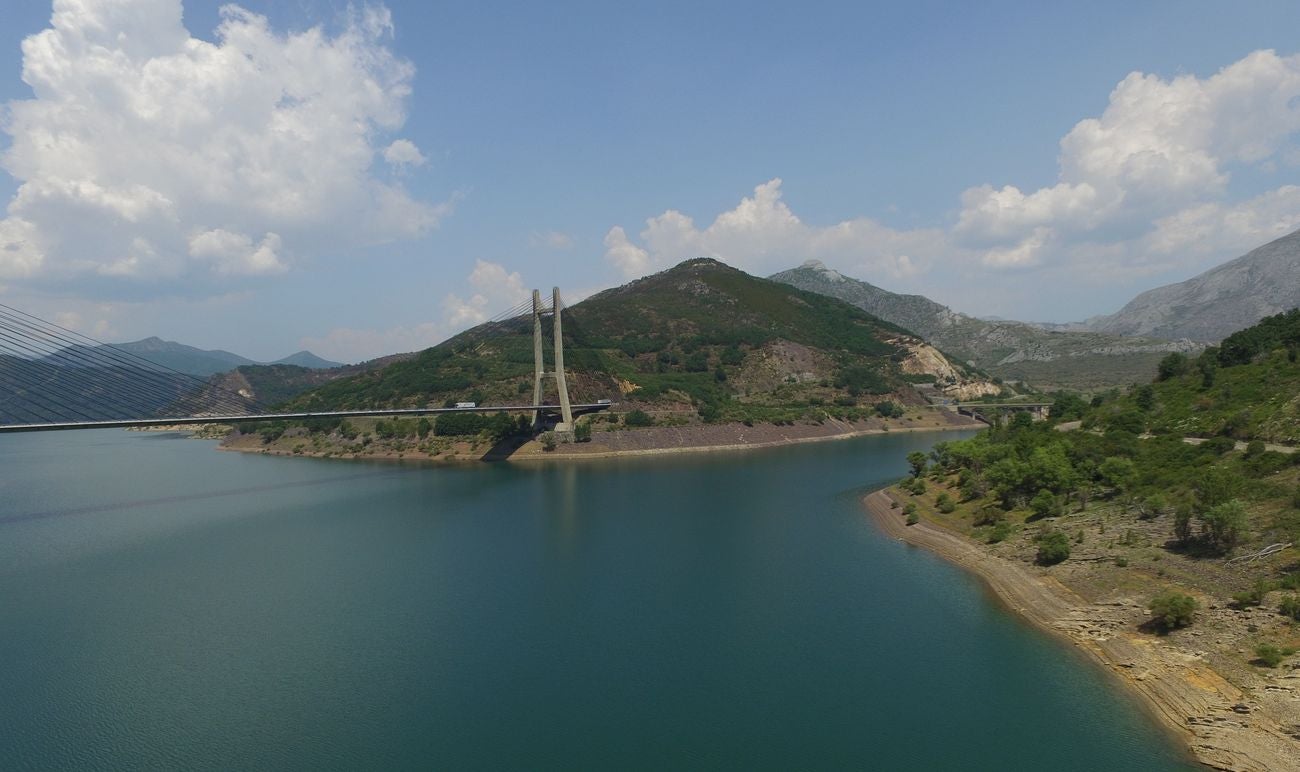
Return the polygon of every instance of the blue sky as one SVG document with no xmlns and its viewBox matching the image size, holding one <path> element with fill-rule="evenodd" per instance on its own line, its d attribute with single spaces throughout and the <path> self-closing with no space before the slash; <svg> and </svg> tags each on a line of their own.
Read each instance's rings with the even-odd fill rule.
<svg viewBox="0 0 1300 772">
<path fill-rule="evenodd" d="M 48 3 L 7 0 L 0 40 L 0 101 L 8 104 L 0 192 L 9 207 L 0 224 L 0 300 L 109 340 L 152 335 L 271 359 L 303 347 L 346 361 L 422 347 L 511 305 L 525 288 L 558 285 L 573 298 L 699 254 L 713 255 L 761 276 L 814 258 L 887 289 L 922 293 L 970 313 L 1061 322 L 1113 311 L 1142 289 L 1185 278 L 1300 226 L 1297 135 L 1300 130 L 1300 7 L 1292 3 L 887 4 L 839 3 L 422 3 L 249 2 L 223 16 L 218 3 L 168 0 L 90 0 L 53 11 Z"/>
</svg>

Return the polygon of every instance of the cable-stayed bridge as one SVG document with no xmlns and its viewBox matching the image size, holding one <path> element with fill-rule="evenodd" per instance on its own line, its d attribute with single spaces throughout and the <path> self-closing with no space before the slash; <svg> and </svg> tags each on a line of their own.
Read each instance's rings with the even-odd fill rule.
<svg viewBox="0 0 1300 772">
<path fill-rule="evenodd" d="M 430 406 L 301 412 L 277 411 L 250 394 L 221 385 L 218 376 L 206 379 L 176 370 L 124 349 L 107 344 L 0 303 L 0 433 L 102 428 L 141 427 L 376 416 L 381 417 L 428 415 L 463 412 L 531 412 L 535 428 L 552 419 L 558 419 L 554 428 L 561 440 L 572 436 L 574 415 L 610 409 L 609 402 L 570 404 L 564 368 L 561 297 L 557 287 L 548 306 L 536 289 L 529 298 L 457 338 L 458 345 L 480 350 L 500 335 L 519 332 L 531 320 L 534 346 L 534 382 L 530 404 Z M 553 366 L 548 371 L 544 356 L 543 318 L 550 317 L 554 343 Z M 555 383 L 556 404 L 542 402 L 549 383 Z"/>
</svg>

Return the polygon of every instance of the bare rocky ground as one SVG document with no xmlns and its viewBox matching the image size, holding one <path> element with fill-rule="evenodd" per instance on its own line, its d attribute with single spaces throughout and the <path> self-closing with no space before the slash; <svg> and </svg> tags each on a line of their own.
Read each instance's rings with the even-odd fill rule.
<svg viewBox="0 0 1300 772">
<path fill-rule="evenodd" d="M 982 576 L 1006 604 L 1032 622 L 1078 646 L 1143 697 L 1154 716 L 1183 739 L 1198 760 L 1214 768 L 1232 770 L 1300 770 L 1300 657 L 1291 657 L 1276 669 L 1253 664 L 1255 645 L 1264 641 L 1290 647 L 1300 645 L 1300 629 L 1276 611 L 1280 593 L 1272 592 L 1260 607 L 1239 610 L 1231 603 L 1231 594 L 1249 586 L 1248 569 L 1221 559 L 1196 559 L 1167 549 L 1169 524 L 1158 519 L 1140 520 L 1103 505 L 1054 519 L 1054 526 L 1073 536 L 1071 558 L 1050 568 L 1035 565 L 1034 527 L 1022 527 L 1001 544 L 987 544 L 975 539 L 980 533 L 957 515 L 942 515 L 933 504 L 940 487 L 934 486 L 920 497 L 893 489 L 867 497 L 867 509 L 888 534 L 934 551 Z M 1193 595 L 1201 606 L 1192 625 L 1162 636 L 1152 632 L 1147 604 L 1156 593 L 1171 586 Z M 916 502 L 922 522 L 910 527 L 891 501 Z M 1294 547 L 1269 558 L 1282 568 L 1300 568 Z"/>
</svg>

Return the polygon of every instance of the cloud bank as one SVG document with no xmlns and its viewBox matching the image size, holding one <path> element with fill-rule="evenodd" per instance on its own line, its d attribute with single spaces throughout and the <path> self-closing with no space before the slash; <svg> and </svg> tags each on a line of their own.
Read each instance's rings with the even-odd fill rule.
<svg viewBox="0 0 1300 772">
<path fill-rule="evenodd" d="M 1233 194 L 1233 173 L 1242 171 L 1264 179 L 1300 167 L 1300 56 L 1284 57 L 1267 50 L 1252 53 L 1205 79 L 1186 74 L 1169 79 L 1134 71 L 1116 86 L 1102 115 L 1082 120 L 1061 140 L 1056 183 L 1026 193 L 1014 185 L 982 185 L 963 191 L 955 218 L 944 228 L 897 230 L 865 217 L 826 226 L 807 225 L 782 200 L 780 178 L 756 186 L 753 194 L 703 228 L 677 209 L 649 218 L 635 240 L 620 225 L 610 228 L 604 238 L 606 260 L 630 278 L 697 256 L 714 256 L 752 272 L 772 272 L 812 258 L 848 267 L 866 278 L 919 279 L 939 270 L 993 282 L 1012 271 L 1087 275 L 1092 283 L 1140 276 L 1233 256 L 1300 227 L 1300 186 L 1257 184 L 1249 195 Z"/>
<path fill-rule="evenodd" d="M 3 130 L 13 138 L 0 163 L 20 184 L 0 224 L 0 280 L 66 287 L 92 278 L 122 282 L 209 281 L 283 273 L 311 251 L 418 237 L 436 226 L 448 207 L 414 200 L 399 183 L 398 174 L 426 162 L 416 144 L 401 138 L 380 142 L 402 127 L 414 69 L 384 46 L 393 29 L 389 12 L 380 6 L 351 11 L 336 35 L 317 28 L 290 34 L 273 32 L 265 18 L 233 5 L 223 6 L 214 43 L 195 38 L 183 27 L 181 0 L 55 0 L 49 28 L 23 41 L 23 78 L 35 96 L 9 103 Z"/>
</svg>

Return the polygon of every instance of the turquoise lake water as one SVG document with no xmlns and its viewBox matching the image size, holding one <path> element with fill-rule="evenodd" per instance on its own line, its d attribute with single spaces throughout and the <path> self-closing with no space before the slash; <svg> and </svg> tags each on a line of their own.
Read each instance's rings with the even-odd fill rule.
<svg viewBox="0 0 1300 772">
<path fill-rule="evenodd" d="M 1172 770 L 1194 768 L 1133 703 L 1073 652 L 1008 615 L 972 578 L 930 555 L 882 537 L 859 507 L 861 493 L 904 473 L 906 453 L 953 435 L 919 434 L 873 437 L 744 453 L 582 462 L 435 467 L 266 457 L 215 451 L 213 443 L 168 435 L 99 430 L 0 437 L 0 769 L 763 769 Z"/>
</svg>

